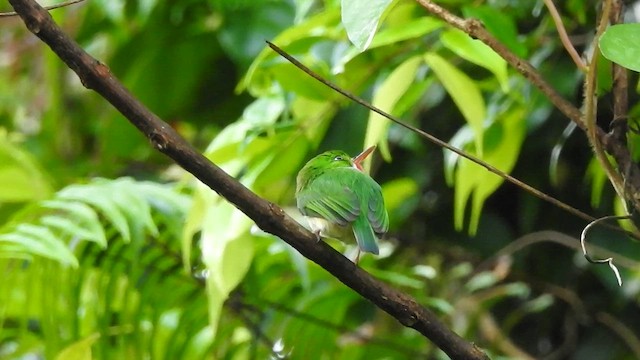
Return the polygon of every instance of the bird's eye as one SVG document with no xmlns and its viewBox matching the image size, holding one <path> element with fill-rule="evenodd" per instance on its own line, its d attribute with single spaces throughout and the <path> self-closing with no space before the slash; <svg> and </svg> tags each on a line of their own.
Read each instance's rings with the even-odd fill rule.
<svg viewBox="0 0 640 360">
<path fill-rule="evenodd" d="M 341 156 L 337 156 L 332 160 L 337 161 L 342 161 L 343 159 L 343 157 Z"/>
</svg>

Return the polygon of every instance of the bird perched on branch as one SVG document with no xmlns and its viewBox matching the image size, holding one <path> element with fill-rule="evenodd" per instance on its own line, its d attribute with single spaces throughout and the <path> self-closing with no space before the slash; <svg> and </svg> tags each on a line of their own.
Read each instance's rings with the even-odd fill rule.
<svg viewBox="0 0 640 360">
<path fill-rule="evenodd" d="M 362 162 L 376 147 L 372 146 L 353 158 L 343 151 L 334 150 L 325 152 L 315 157 L 305 164 L 297 176 L 296 196 L 298 209 L 308 220 L 311 229 L 320 241 L 321 237 L 338 239 L 344 242 L 355 241 L 359 247 L 355 262 L 359 260 L 360 252 L 379 253 L 377 239 L 387 232 L 389 222 L 380 186 L 363 170 Z"/>
</svg>

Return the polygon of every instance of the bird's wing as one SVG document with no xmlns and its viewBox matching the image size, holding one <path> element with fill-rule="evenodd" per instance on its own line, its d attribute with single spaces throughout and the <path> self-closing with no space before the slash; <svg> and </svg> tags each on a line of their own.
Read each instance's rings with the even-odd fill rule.
<svg viewBox="0 0 640 360">
<path fill-rule="evenodd" d="M 369 189 L 371 189 L 368 195 L 368 209 L 367 218 L 376 234 L 379 238 L 388 231 L 389 223 L 388 214 L 386 210 L 380 186 L 376 182 L 371 179 L 367 179 L 372 183 Z"/>
<path fill-rule="evenodd" d="M 297 199 L 297 206 L 304 216 L 320 217 L 339 225 L 344 226 L 354 221 L 360 213 L 360 203 L 357 196 L 339 177 L 337 178 L 321 175 L 314 180 L 312 184 L 298 194 Z"/>
</svg>

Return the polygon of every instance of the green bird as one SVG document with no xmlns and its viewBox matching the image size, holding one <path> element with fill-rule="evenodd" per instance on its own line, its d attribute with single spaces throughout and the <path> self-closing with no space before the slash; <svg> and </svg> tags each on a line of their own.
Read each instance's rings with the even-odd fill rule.
<svg viewBox="0 0 640 360">
<path fill-rule="evenodd" d="M 324 152 L 307 162 L 297 175 L 296 197 L 298 209 L 308 220 L 311 229 L 316 235 L 319 241 L 321 237 L 338 239 L 344 242 L 356 240 L 358 247 L 358 251 L 355 262 L 359 261 L 360 251 L 378 254 L 379 250 L 377 243 L 377 239 L 387 232 L 389 221 L 380 186 L 363 170 L 361 162 L 376 148 L 371 146 L 353 159 L 345 152 L 336 150 Z"/>
</svg>

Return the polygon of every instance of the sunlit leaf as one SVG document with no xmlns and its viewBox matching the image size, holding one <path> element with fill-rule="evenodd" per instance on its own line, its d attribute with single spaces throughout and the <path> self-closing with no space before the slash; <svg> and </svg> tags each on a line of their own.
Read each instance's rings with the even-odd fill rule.
<svg viewBox="0 0 640 360">
<path fill-rule="evenodd" d="M 509 91 L 507 68 L 507 64 L 505 60 L 486 45 L 479 40 L 473 39 L 468 35 L 460 30 L 456 29 L 449 29 L 442 33 L 441 38 L 443 44 L 449 49 L 458 55 L 468 61 L 485 68 L 493 73 L 500 84 L 502 91 Z"/>
<path fill-rule="evenodd" d="M 395 69 L 382 83 L 375 91 L 372 102 L 373 105 L 384 111 L 389 112 L 394 108 L 395 104 L 399 101 L 415 79 L 418 68 L 423 63 L 422 56 L 415 56 L 406 60 Z M 387 138 L 387 131 L 390 125 L 390 121 L 382 116 L 375 112 L 371 111 L 369 115 L 367 130 L 365 137 L 365 148 L 372 145 L 378 145 L 382 155 L 385 160 L 390 161 L 391 159 Z M 367 168 L 371 162 L 367 162 Z"/>
</svg>

